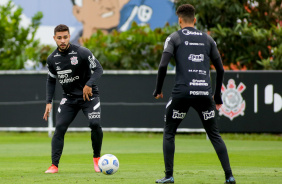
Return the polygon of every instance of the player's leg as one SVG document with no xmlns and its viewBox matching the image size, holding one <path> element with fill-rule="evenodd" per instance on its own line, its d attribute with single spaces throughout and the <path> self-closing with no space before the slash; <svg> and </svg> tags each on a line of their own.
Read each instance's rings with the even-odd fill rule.
<svg viewBox="0 0 282 184">
<path fill-rule="evenodd" d="M 184 118 L 189 108 L 189 107 L 188 103 L 185 103 L 186 99 L 176 98 L 170 98 L 166 106 L 165 118 L 165 122 L 163 138 L 163 150 L 165 166 L 165 174 L 166 174 L 165 178 L 156 181 L 157 183 L 161 183 L 165 180 L 167 180 L 172 183 L 173 177 L 174 158 L 175 148 L 175 135 L 178 127 L 181 122 Z"/>
<path fill-rule="evenodd" d="M 227 149 L 225 144 L 221 136 L 220 137 L 219 129 L 218 129 L 215 117 L 215 113 L 216 107 L 215 109 L 215 104 L 212 98 L 207 98 L 209 99 L 199 99 L 195 101 L 193 107 L 195 108 L 199 115 L 201 119 L 202 123 L 211 142 L 217 154 L 222 166 L 224 171 L 225 171 L 226 179 L 230 178 L 228 177 L 233 177 L 230 165 Z"/>
<path fill-rule="evenodd" d="M 88 101 L 83 104 L 82 108 L 83 112 L 88 119 L 89 121 L 89 126 L 91 129 L 91 137 L 93 152 L 93 156 L 94 168 L 96 172 L 100 172 L 99 168 L 98 167 L 98 162 L 100 157 L 102 144 L 103 137 L 103 133 L 101 125 L 101 110 L 100 101 L 99 97 L 98 97 L 91 98 L 91 101 Z"/>
<path fill-rule="evenodd" d="M 64 145 L 64 137 L 67 130 L 69 126 L 77 114 L 79 110 L 80 109 L 76 106 L 71 103 L 73 103 L 73 99 L 67 98 L 62 98 L 56 117 L 56 125 L 54 134 L 52 140 L 52 165 L 58 167 L 59 161 L 61 157 Z M 48 173 L 48 170 L 45 172 Z"/>
</svg>

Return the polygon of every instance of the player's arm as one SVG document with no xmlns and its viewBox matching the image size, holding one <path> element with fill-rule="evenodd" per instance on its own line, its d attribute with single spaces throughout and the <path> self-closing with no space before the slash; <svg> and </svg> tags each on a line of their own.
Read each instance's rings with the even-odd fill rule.
<svg viewBox="0 0 282 184">
<path fill-rule="evenodd" d="M 163 98 L 162 89 L 163 84 L 167 73 L 167 67 L 169 63 L 172 56 L 172 54 L 167 52 L 163 52 L 160 64 L 159 65 L 157 79 L 155 92 L 154 90 L 153 95 L 156 99 L 160 98 Z"/>
<path fill-rule="evenodd" d="M 91 55 L 88 56 L 89 65 L 92 72 L 90 73 L 92 73 L 90 78 L 87 82 L 86 85 L 91 87 L 93 85 L 97 83 L 97 82 L 100 78 L 103 73 L 103 69 L 100 63 L 91 52 Z"/>
<path fill-rule="evenodd" d="M 48 73 L 46 85 L 46 105 L 45 112 L 43 118 L 43 119 L 47 121 L 52 108 L 52 102 L 55 90 L 56 82 L 56 77 L 55 70 L 48 64 L 48 60 L 47 62 L 47 66 L 49 71 Z"/>
<path fill-rule="evenodd" d="M 87 57 L 85 58 L 88 63 L 88 67 L 89 66 L 91 71 L 91 75 L 90 79 L 86 82 L 86 84 L 83 89 L 83 99 L 86 100 L 90 101 L 89 96 L 92 96 L 92 86 L 95 85 L 100 78 L 103 73 L 103 69 L 100 63 L 91 52 L 90 50 L 86 49 L 85 51 L 87 52 L 83 53 L 82 52 L 83 57 Z"/>
<path fill-rule="evenodd" d="M 216 86 L 214 95 L 214 99 L 217 106 L 217 109 L 219 109 L 223 103 L 221 97 L 221 90 L 224 74 L 224 70 L 221 58 L 217 48 L 216 44 L 212 38 L 210 36 L 209 38 L 211 46 L 211 57 L 210 57 L 213 64 L 216 70 Z"/>
<path fill-rule="evenodd" d="M 156 86 L 155 91 L 154 89 L 153 95 L 156 99 L 163 98 L 162 89 L 162 88 L 166 74 L 167 74 L 167 67 L 174 52 L 175 45 L 180 41 L 179 35 L 175 32 L 169 36 L 167 37 L 164 45 L 164 49 L 159 66 L 158 71 Z"/>
</svg>

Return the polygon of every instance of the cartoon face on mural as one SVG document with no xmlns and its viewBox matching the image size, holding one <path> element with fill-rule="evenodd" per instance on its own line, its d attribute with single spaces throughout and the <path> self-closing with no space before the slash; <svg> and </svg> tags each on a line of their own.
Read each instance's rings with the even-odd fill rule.
<svg viewBox="0 0 282 184">
<path fill-rule="evenodd" d="M 173 0 L 58 0 L 12 0 L 15 5 L 23 8 L 22 23 L 27 27 L 31 22 L 32 17 L 36 12 L 40 11 L 44 14 L 35 38 L 40 39 L 41 44 L 46 44 L 55 45 L 52 39 L 53 35 L 52 33 L 55 27 L 59 24 L 69 25 L 71 38 L 70 42 L 76 44 L 80 44 L 80 37 L 88 38 L 99 29 L 106 33 L 108 33 L 115 29 L 119 31 L 124 31 L 129 30 L 134 20 L 139 25 L 148 24 L 152 29 L 164 27 L 168 22 L 170 25 L 177 24 L 177 17 L 175 13 Z M 4 4 L 8 2 L 8 0 L 0 0 L 0 4 Z"/>
<path fill-rule="evenodd" d="M 120 17 L 120 9 L 130 0 L 72 0 L 73 6 L 73 14 L 77 19 L 77 20 L 83 24 L 83 32 L 82 37 L 88 38 L 95 32 L 99 29 L 105 31 L 103 32 L 107 32 L 112 29 L 116 28 L 119 23 Z"/>
</svg>

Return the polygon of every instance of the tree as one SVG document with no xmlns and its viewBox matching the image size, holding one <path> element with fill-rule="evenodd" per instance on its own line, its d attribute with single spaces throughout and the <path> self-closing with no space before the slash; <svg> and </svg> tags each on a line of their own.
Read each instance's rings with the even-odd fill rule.
<svg viewBox="0 0 282 184">
<path fill-rule="evenodd" d="M 10 0 L 6 5 L 0 6 L 0 33 L 1 37 L 0 42 L 0 70 L 18 69 L 22 69 L 24 66 L 24 62 L 28 60 L 28 59 L 35 60 L 39 57 L 39 52 L 37 51 L 39 43 L 39 41 L 35 39 L 35 34 L 40 24 L 40 20 L 41 20 L 43 16 L 42 12 L 36 13 L 32 18 L 32 23 L 26 28 L 20 26 L 21 16 L 22 12 L 22 8 L 16 8 Z"/>
<path fill-rule="evenodd" d="M 198 29 L 209 32 L 216 41 L 223 60 L 223 64 L 228 66 L 227 68 L 233 69 L 238 69 L 246 67 L 249 69 L 282 69 L 281 51 L 282 45 L 282 37 L 281 32 L 282 32 L 280 24 L 282 19 L 281 0 L 257 0 L 205 0 L 200 1 L 194 0 L 178 0 L 176 3 L 176 9 L 179 5 L 188 3 L 194 5 L 196 12 L 197 23 L 196 25 Z"/>
</svg>

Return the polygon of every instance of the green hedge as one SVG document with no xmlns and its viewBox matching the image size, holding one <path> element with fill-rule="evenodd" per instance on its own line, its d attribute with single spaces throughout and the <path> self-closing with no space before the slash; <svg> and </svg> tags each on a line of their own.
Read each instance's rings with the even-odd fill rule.
<svg viewBox="0 0 282 184">
<path fill-rule="evenodd" d="M 163 47 L 166 37 L 170 35 L 173 32 L 177 30 L 177 26 L 171 26 L 167 25 L 163 28 L 158 28 L 152 31 L 149 26 L 139 26 L 134 22 L 131 27 L 128 31 L 123 32 L 119 32 L 115 30 L 110 34 L 106 35 L 99 31 L 92 35 L 91 39 L 84 40 L 84 46 L 90 49 L 93 53 L 100 61 L 104 69 L 115 69 L 134 70 L 157 69 L 159 64 L 163 49 Z"/>
</svg>

